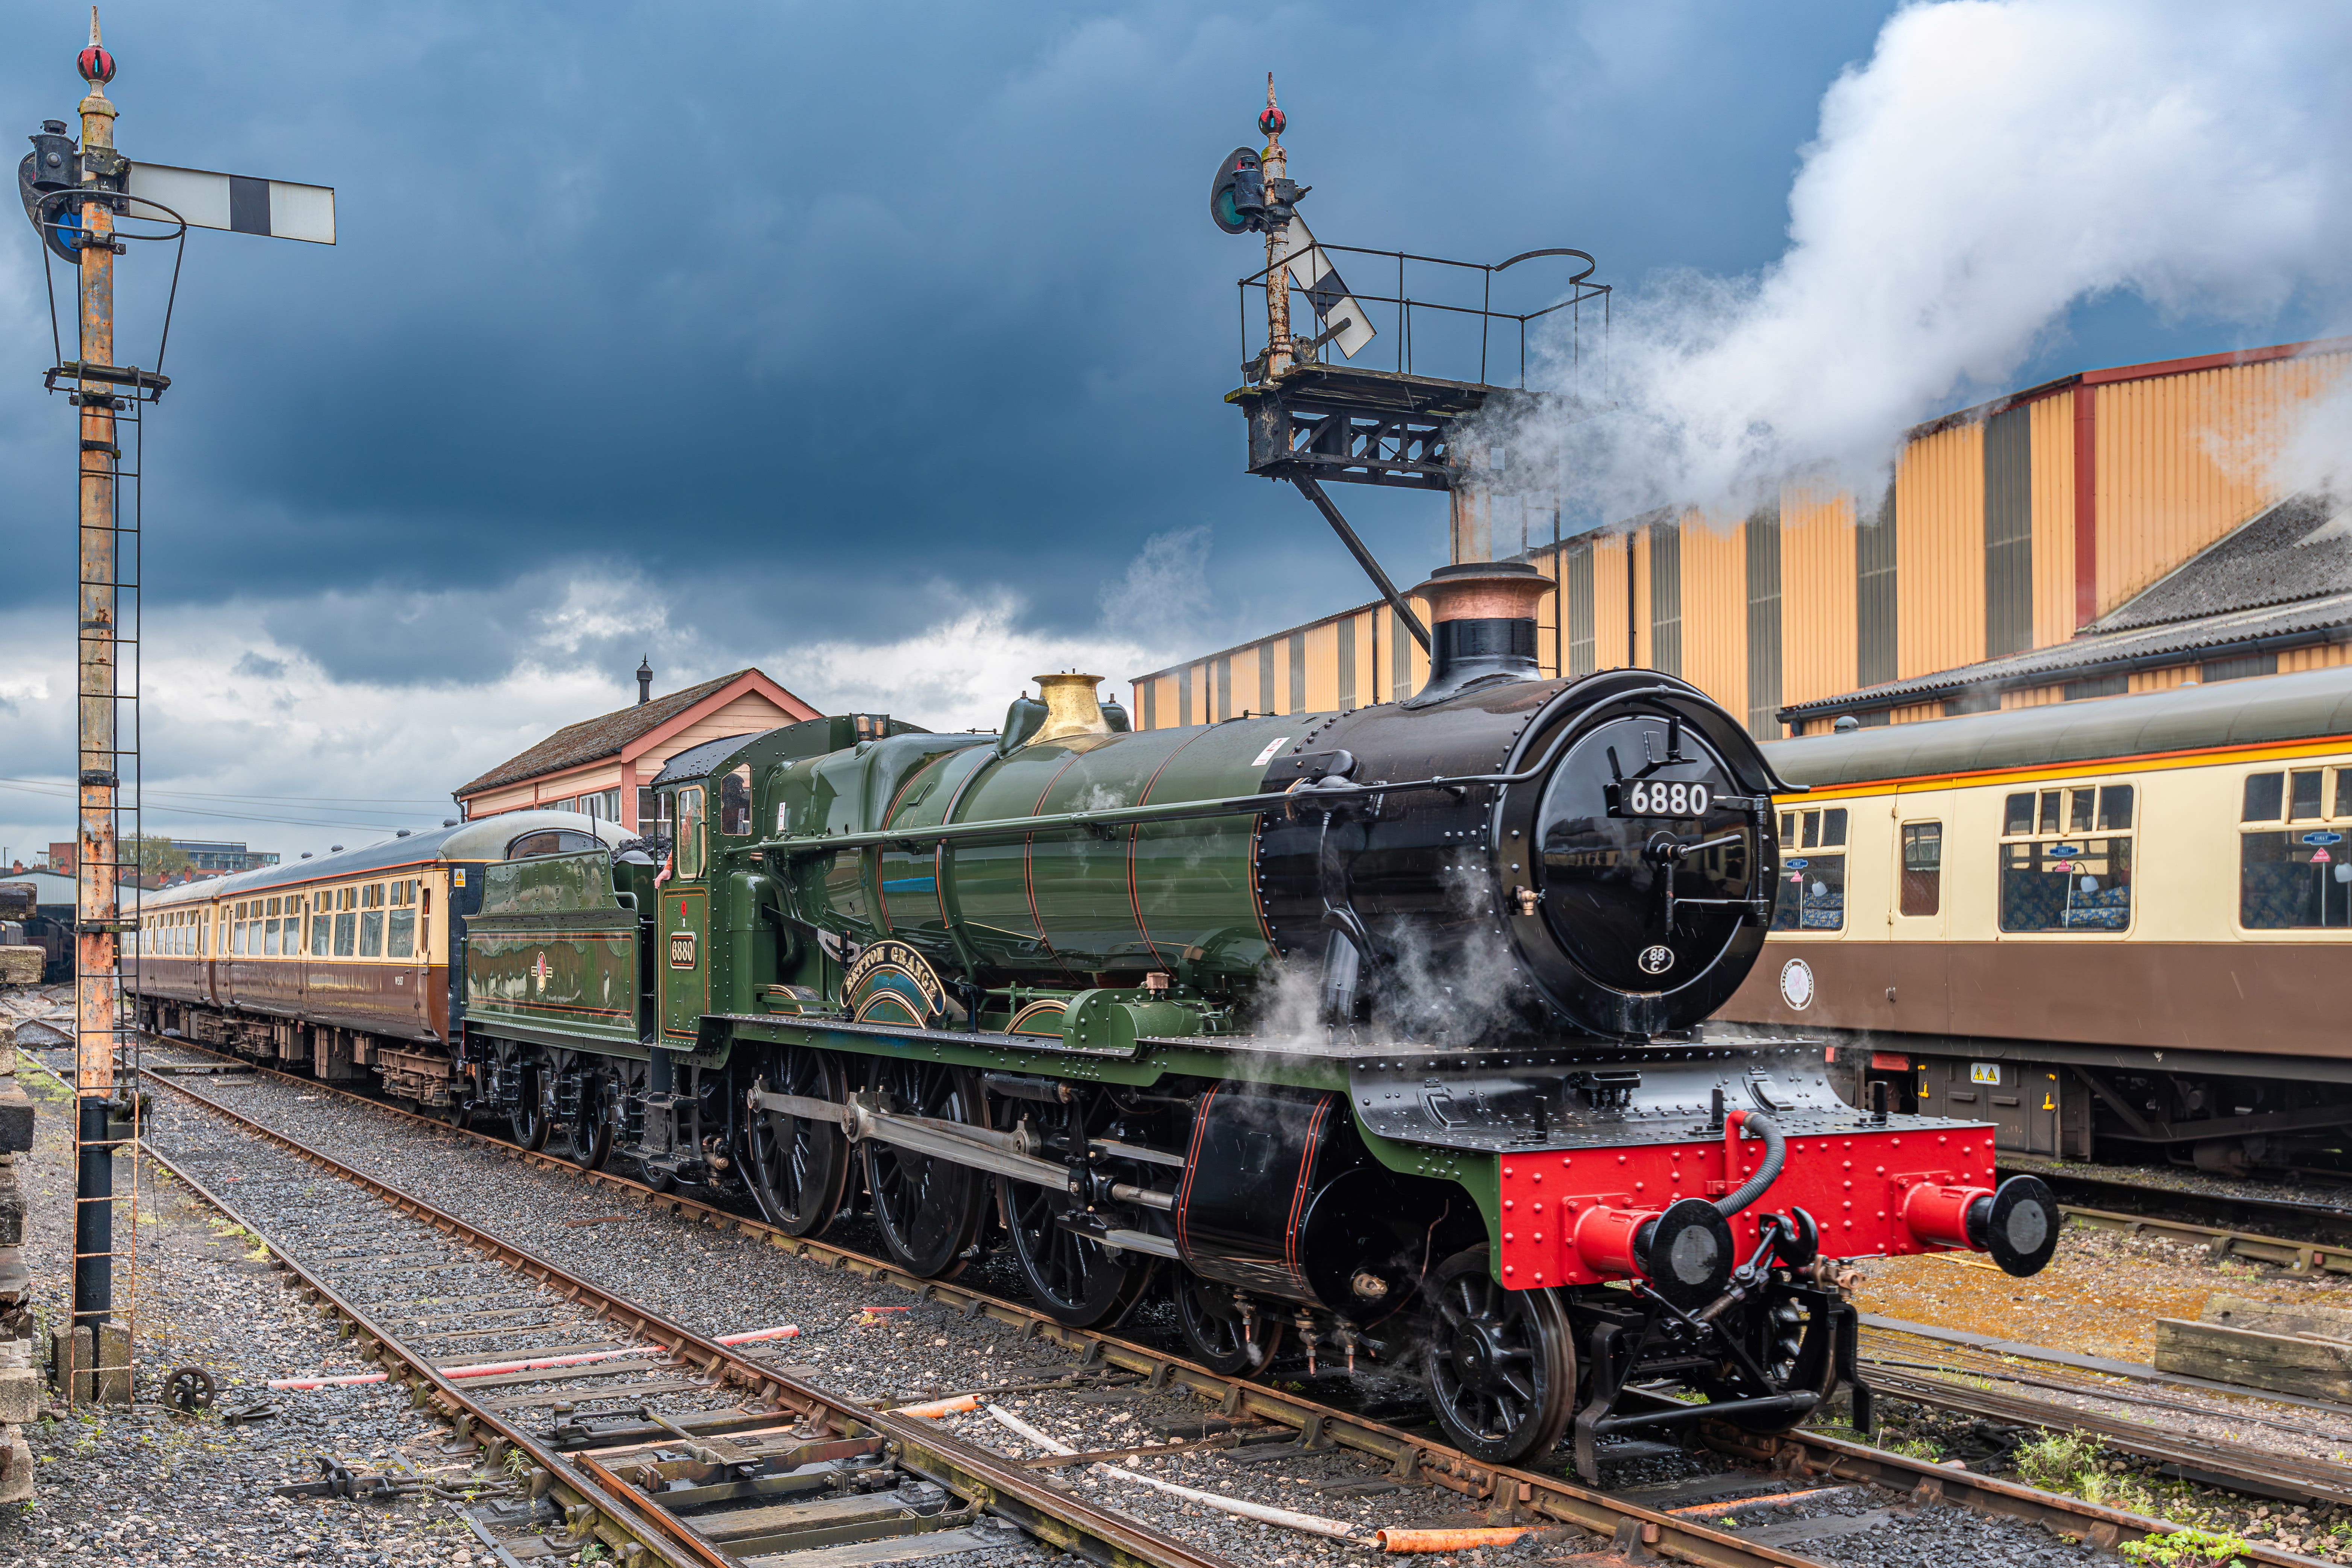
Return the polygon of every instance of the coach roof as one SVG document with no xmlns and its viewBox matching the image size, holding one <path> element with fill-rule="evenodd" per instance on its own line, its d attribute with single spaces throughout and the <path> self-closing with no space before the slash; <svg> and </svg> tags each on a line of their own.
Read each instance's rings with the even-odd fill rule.
<svg viewBox="0 0 2352 1568">
<path fill-rule="evenodd" d="M 1762 749 L 1778 773 L 1793 784 L 1821 786 L 1963 773 L 2168 752 L 2292 742 L 2352 734 L 2352 666 L 2339 666 L 2279 676 L 2182 686 L 2144 694 L 2033 707 L 1767 742 Z"/>
<path fill-rule="evenodd" d="M 560 828 L 593 833 L 610 847 L 625 842 L 632 836 L 618 825 L 571 811 L 531 810 L 512 812 L 386 839 L 340 853 L 222 878 L 203 879 L 146 895 L 143 903 L 150 910 L 184 901 L 206 901 L 323 881 L 334 881 L 396 868 L 433 863 L 496 861 L 507 858 L 507 846 L 519 836 L 537 829 Z"/>
</svg>

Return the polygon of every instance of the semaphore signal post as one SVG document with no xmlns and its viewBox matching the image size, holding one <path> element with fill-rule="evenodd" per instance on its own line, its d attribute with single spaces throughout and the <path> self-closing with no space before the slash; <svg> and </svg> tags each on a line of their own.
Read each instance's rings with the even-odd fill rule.
<svg viewBox="0 0 2352 1568">
<path fill-rule="evenodd" d="M 117 1054 L 136 1041 L 124 1007 L 125 936 L 138 930 L 135 910 L 126 918 L 121 888 L 127 871 L 135 877 L 140 756 L 138 714 L 139 425 L 171 384 L 160 370 L 171 319 L 168 303 L 153 370 L 118 363 L 113 266 L 131 238 L 181 243 L 190 226 L 333 244 L 332 189 L 127 161 L 114 144 L 117 109 L 105 91 L 117 71 L 92 6 L 89 41 L 76 63 L 89 90 L 80 102 L 79 146 L 61 120 L 45 121 L 19 171 L 20 193 L 46 254 L 76 268 L 77 354 L 47 371 L 47 388 L 66 393 L 78 412 L 77 796 L 78 801 L 75 1056 L 77 1175 L 70 1330 L 60 1333 L 53 1362 L 65 1399 L 130 1400 L 130 1324 L 115 1322 L 114 1156 L 135 1103 L 120 1092 Z M 124 858 L 124 818 L 133 822 L 131 858 Z M 164 233 L 124 232 L 124 219 Z M 133 437 L 131 460 L 125 466 L 124 436 Z"/>
</svg>

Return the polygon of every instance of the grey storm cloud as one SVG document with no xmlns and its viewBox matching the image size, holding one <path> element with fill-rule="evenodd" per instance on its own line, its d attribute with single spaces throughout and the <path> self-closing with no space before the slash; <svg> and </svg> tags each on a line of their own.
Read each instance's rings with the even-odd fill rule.
<svg viewBox="0 0 2352 1568">
<path fill-rule="evenodd" d="M 1218 604 L 1280 618 L 1362 596 L 1352 569 L 1295 496 L 1242 474 L 1234 280 L 1263 258 L 1206 222 L 1205 183 L 1219 155 L 1253 136 L 1266 69 L 1276 68 L 1318 231 L 1330 240 L 1498 258 L 1538 244 L 1584 244 L 1622 278 L 1662 259 L 1737 268 L 1772 253 L 1789 158 L 1828 79 L 1868 47 L 1884 6 L 1830 7 L 1793 20 L 1725 9 L 1391 5 L 902 6 L 432 4 L 360 9 L 115 0 L 104 7 L 122 148 L 136 157 L 335 184 L 341 242 L 332 249 L 202 232 L 190 240 L 166 365 L 176 384 L 147 428 L 149 603 L 251 597 L 278 605 L 270 630 L 339 668 L 406 663 L 435 677 L 511 655 L 512 633 L 450 613 L 369 625 L 340 611 L 349 595 L 465 595 L 583 560 L 623 562 L 683 604 L 797 620 L 812 634 L 872 635 L 910 583 L 1020 589 L 1041 624 L 1083 624 L 1150 536 L 1204 525 L 1222 537 Z M 48 353 L 37 248 L 21 224 L 0 233 L 0 317 L 19 372 L 0 381 L 0 521 L 31 545 L 26 570 L 0 574 L 0 605 L 55 595 L 70 577 L 70 426 L 31 374 Z M 26 130 L 74 106 L 79 8 L 15 5 L 0 20 L 0 92 Z M 1361 497 L 1364 527 L 1412 573 L 1433 563 L 1441 532 L 1430 498 Z M 149 363 L 168 262 L 145 247 L 124 263 L 122 358 Z"/>
</svg>

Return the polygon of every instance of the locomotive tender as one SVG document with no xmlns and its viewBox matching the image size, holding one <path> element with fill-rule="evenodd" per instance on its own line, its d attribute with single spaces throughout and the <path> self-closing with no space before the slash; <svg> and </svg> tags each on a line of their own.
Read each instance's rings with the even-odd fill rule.
<svg viewBox="0 0 2352 1568">
<path fill-rule="evenodd" d="M 874 716 L 815 720 L 681 752 L 655 781 L 673 834 L 615 847 L 611 830 L 520 821 L 508 856 L 477 868 L 450 953 L 444 1099 L 593 1166 L 621 1154 L 652 1182 L 748 1191 L 776 1226 L 806 1236 L 861 1201 L 898 1264 L 926 1277 L 954 1272 L 999 1230 L 1043 1310 L 1074 1325 L 1113 1321 L 1159 1288 L 1195 1355 L 1227 1374 L 1262 1371 L 1288 1338 L 1309 1362 L 1418 1366 L 1450 1438 L 1492 1461 L 1540 1457 L 1573 1426 L 1578 1466 L 1591 1479 L 1601 1437 L 1717 1417 L 1759 1432 L 1792 1426 L 1852 1375 L 1854 1314 L 1837 1283 L 1837 1258 L 1970 1247 L 2031 1274 L 2055 1248 L 2056 1205 L 2031 1176 L 1992 1187 L 1990 1127 L 1845 1106 L 1827 1086 L 1819 1048 L 1796 1039 L 1729 1044 L 1694 1032 L 1744 981 L 1762 945 L 1777 891 L 1776 777 L 1738 722 L 1692 686 L 1648 670 L 1546 680 L 1534 666 L 1535 605 L 1551 584 L 1525 566 L 1462 564 L 1421 587 L 1435 620 L 1431 680 L 1413 700 L 1347 712 L 1134 732 L 1086 675 L 1043 676 L 996 735 L 933 734 Z M 238 1015 L 164 1007 L 162 1022 L 238 1039 Z M 251 901 L 241 878 L 208 895 L 215 906 Z"/>
</svg>

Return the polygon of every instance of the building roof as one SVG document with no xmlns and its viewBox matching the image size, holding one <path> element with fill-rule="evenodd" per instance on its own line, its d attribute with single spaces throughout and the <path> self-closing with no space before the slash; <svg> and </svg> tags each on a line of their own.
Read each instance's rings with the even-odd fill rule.
<svg viewBox="0 0 2352 1568">
<path fill-rule="evenodd" d="M 2289 742 L 2352 734 L 2352 666 L 2336 666 L 2252 680 L 2189 685 L 2087 703 L 2051 704 L 2009 710 L 1999 724 L 1951 718 L 1764 742 L 1762 750 L 1776 772 L 1792 784 L 1811 787 L 1948 775 L 2228 747 Z"/>
<path fill-rule="evenodd" d="M 2094 634 L 2190 620 L 2220 612 L 2314 600 L 2352 592 L 2352 516 L 2330 497 L 2307 494 L 2288 498 L 2241 525 L 2089 627 Z"/>
<path fill-rule="evenodd" d="M 1866 688 L 1778 710 L 1778 717 L 1790 721 L 2025 687 L 2326 641 L 2352 640 L 2352 518 L 2339 518 L 2327 497 L 2292 497 L 2258 514 L 2065 643 Z"/>
<path fill-rule="evenodd" d="M 74 908 L 78 900 L 78 889 L 75 878 L 47 871 L 7 872 L 0 869 L 0 883 L 30 883 L 36 888 L 36 907 L 57 907 Z M 127 904 L 136 898 L 136 889 L 125 886 L 121 900 Z"/>
<path fill-rule="evenodd" d="M 744 668 L 664 696 L 567 726 L 535 745 L 457 788 L 453 795 L 459 799 L 485 790 L 551 773 L 621 754 L 629 745 L 732 685 L 751 679 L 785 697 L 787 710 L 797 700 L 755 668 Z"/>
</svg>

